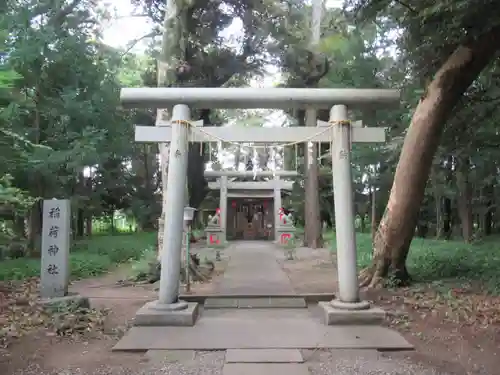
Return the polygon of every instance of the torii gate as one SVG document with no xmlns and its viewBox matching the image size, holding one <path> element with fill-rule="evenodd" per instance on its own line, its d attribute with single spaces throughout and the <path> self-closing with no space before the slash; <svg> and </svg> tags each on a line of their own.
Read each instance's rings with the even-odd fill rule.
<svg viewBox="0 0 500 375">
<path fill-rule="evenodd" d="M 273 190 L 274 210 L 274 223 L 275 240 L 278 240 L 278 232 L 279 214 L 277 210 L 282 206 L 281 192 L 283 188 L 291 190 L 294 183 L 281 180 L 281 177 L 296 177 L 299 172 L 293 171 L 276 170 L 278 171 L 259 171 L 255 172 L 249 171 L 204 171 L 204 177 L 218 177 L 217 183 L 209 183 L 209 188 L 213 190 L 220 190 L 220 199 L 219 204 L 222 236 L 220 241 L 225 241 L 227 237 L 227 201 L 229 189 L 238 189 L 247 190 L 264 189 Z M 228 177 L 273 177 L 273 180 L 268 181 L 234 182 L 228 182 Z"/>
<path fill-rule="evenodd" d="M 220 241 L 225 241 L 227 237 L 227 204 L 228 190 L 231 189 L 270 189 L 274 191 L 273 198 L 275 211 L 274 214 L 274 233 L 275 241 L 278 241 L 279 235 L 279 228 L 280 214 L 278 210 L 282 205 L 281 193 L 282 189 L 292 190 L 293 182 L 290 182 L 281 180 L 282 177 L 296 177 L 300 174 L 296 171 L 278 170 L 272 171 L 222 171 L 204 171 L 204 177 L 218 177 L 217 182 L 213 183 L 209 183 L 209 189 L 214 190 L 219 190 L 220 193 L 219 206 L 220 211 L 221 233 Z M 273 177 L 273 180 L 266 183 L 260 182 L 248 182 L 228 183 L 228 177 Z M 350 124 L 354 128 L 362 128 L 362 121 L 355 121 Z M 317 121 L 318 127 L 325 127 L 329 126 L 329 122 Z"/>
<path fill-rule="evenodd" d="M 353 126 L 348 119 L 348 107 L 355 108 L 370 106 L 381 107 L 397 103 L 400 97 L 399 91 L 379 89 L 305 89 L 283 88 L 125 88 L 121 90 L 121 101 L 124 107 L 171 108 L 171 121 L 158 121 L 156 126 L 137 126 L 135 136 L 136 142 L 170 142 L 167 188 L 168 217 L 166 221 L 161 259 L 161 276 L 158 300 L 148 304 L 138 311 L 135 324 L 166 325 L 194 325 L 198 311 L 196 303 L 188 303 L 179 300 L 179 294 L 184 200 L 187 178 L 188 142 L 212 142 L 223 139 L 228 142 L 248 142 L 269 144 L 299 142 L 322 142 L 331 144 L 335 209 L 339 298 L 321 306 L 325 309 L 327 325 L 334 321 L 333 317 L 346 312 L 368 312 L 371 304 L 360 300 L 357 274 L 351 160 L 351 142 L 369 143 L 385 141 L 385 129 Z M 273 108 L 280 109 L 301 108 L 330 109 L 329 123 L 317 122 L 322 129 L 307 127 L 265 128 L 215 127 L 195 128 L 201 125 L 199 121 L 190 121 L 190 108 Z"/>
</svg>

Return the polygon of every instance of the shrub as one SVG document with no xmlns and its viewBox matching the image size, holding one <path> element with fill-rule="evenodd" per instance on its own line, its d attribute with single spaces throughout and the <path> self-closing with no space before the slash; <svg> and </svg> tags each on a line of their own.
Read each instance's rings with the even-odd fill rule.
<svg viewBox="0 0 500 375">
<path fill-rule="evenodd" d="M 156 240 L 154 233 L 135 233 L 126 235 L 97 235 L 87 239 L 76 241 L 72 246 L 70 253 L 70 262 L 71 278 L 76 279 L 97 276 L 106 272 L 120 264 L 132 261 L 137 261 L 143 257 L 146 249 L 151 249 L 154 245 Z M 35 277 L 40 275 L 40 259 L 19 258 L 7 260 L 0 262 L 0 280 L 22 280 L 31 277 Z"/>
</svg>

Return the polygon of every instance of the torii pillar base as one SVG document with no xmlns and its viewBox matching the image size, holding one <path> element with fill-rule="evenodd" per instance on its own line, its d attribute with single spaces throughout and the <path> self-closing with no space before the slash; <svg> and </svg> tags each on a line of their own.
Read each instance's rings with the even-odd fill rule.
<svg viewBox="0 0 500 375">
<path fill-rule="evenodd" d="M 381 325 L 384 321 L 387 313 L 382 309 L 377 307 L 371 306 L 369 302 L 363 301 L 352 303 L 342 302 L 338 300 L 334 300 L 330 301 L 321 301 L 317 304 L 323 311 L 323 323 L 326 325 Z"/>
<path fill-rule="evenodd" d="M 137 311 L 134 321 L 134 326 L 194 326 L 199 315 L 199 303 L 179 301 L 179 302 L 172 304 L 162 304 L 157 301 L 153 301 L 147 303 Z"/>
</svg>

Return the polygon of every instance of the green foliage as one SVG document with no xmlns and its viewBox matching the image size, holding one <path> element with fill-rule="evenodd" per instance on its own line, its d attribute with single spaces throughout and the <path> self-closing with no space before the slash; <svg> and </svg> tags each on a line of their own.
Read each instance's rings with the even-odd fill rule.
<svg viewBox="0 0 500 375">
<path fill-rule="evenodd" d="M 148 280 L 151 276 L 152 270 L 156 270 L 156 266 L 158 262 L 158 254 L 155 248 L 152 247 L 145 249 L 140 259 L 136 261 L 132 262 L 131 272 L 129 278 L 135 281 Z"/>
<path fill-rule="evenodd" d="M 486 241 L 476 244 L 467 244 L 457 241 L 432 240 L 417 238 L 412 243 L 407 263 L 408 271 L 415 283 L 426 283 L 445 282 L 450 285 L 456 285 L 466 283 L 470 283 L 490 293 L 500 294 L 500 248 L 498 238 L 492 237 Z M 358 266 L 362 268 L 370 265 L 372 258 L 372 247 L 371 236 L 367 234 L 357 234 Z M 334 234 L 329 232 L 328 236 L 334 250 L 335 248 Z"/>
<path fill-rule="evenodd" d="M 112 236 L 108 235 L 95 236 L 90 239 L 82 240 L 75 242 L 70 251 L 70 261 L 71 279 L 77 279 L 101 275 L 122 263 L 137 261 L 148 255 L 155 242 L 155 234 L 145 233 L 140 234 Z M 34 259 L 20 258 L 0 262 L 0 280 L 22 280 L 31 277 L 36 277 L 40 275 L 40 259 Z"/>
<path fill-rule="evenodd" d="M 28 195 L 26 192 L 12 185 L 13 177 L 7 174 L 0 177 L 0 259 L 10 255 L 11 252 L 17 252 L 17 256 L 21 256 L 24 251 L 23 245 L 19 243 L 19 235 L 15 230 L 15 225 L 16 219 L 25 215 L 36 200 Z"/>
<path fill-rule="evenodd" d="M 21 254 L 38 252 L 32 250 L 39 228 L 30 228 L 28 240 L 22 221 L 37 198 L 71 198 L 75 224 L 72 229 L 81 237 L 85 221 L 92 218 L 110 219 L 118 209 L 122 215 L 134 218 L 139 230 L 155 230 L 161 207 L 161 186 L 156 145 L 134 144 L 132 124 L 154 125 L 155 110 L 123 110 L 119 105 L 120 86 L 153 86 L 157 84 L 158 42 L 145 53 L 137 56 L 102 44 L 100 24 L 107 15 L 98 1 L 82 0 L 69 7 L 69 1 L 52 2 L 50 7 L 32 0 L 4 3 L 0 17 L 0 177 L 0 221 L 0 246 L 21 245 Z M 369 215 L 371 189 L 376 192 L 376 216 L 380 217 L 385 208 L 401 146 L 416 105 L 439 66 L 459 43 L 469 42 L 498 25 L 497 4 L 491 0 L 477 4 L 464 0 L 436 4 L 426 1 L 351 0 L 349 5 L 365 18 L 360 22 L 352 13 L 330 8 L 325 9 L 319 46 L 309 47 L 311 8 L 306 1 L 224 1 L 215 6 L 213 2 L 180 2 L 180 14 L 187 23 L 175 25 L 179 44 L 172 47 L 189 67 L 188 74 L 177 77 L 173 85 L 214 87 L 243 85 L 261 74 L 270 63 L 280 71 L 287 85 L 306 86 L 311 83 L 330 88 L 398 88 L 402 90 L 402 106 L 386 111 L 352 111 L 351 116 L 368 126 L 387 128 L 387 145 L 354 145 L 352 155 L 355 207 L 357 216 Z M 498 182 L 500 138 L 496 110 L 500 93 L 498 86 L 499 64 L 496 60 L 474 81 L 445 130 L 420 214 L 419 235 L 440 235 L 440 227 L 447 226 L 450 237 L 460 229 L 460 198 L 468 196 L 476 237 L 498 232 Z M 137 256 L 110 243 L 99 250 L 93 245 L 84 251 L 84 241 L 75 245 L 71 260 L 76 278 L 100 273 L 115 264 Z M 225 110 L 195 113 L 207 123 L 218 124 L 225 120 L 240 126 L 261 126 L 269 117 L 270 111 Z M 190 205 L 197 207 L 206 196 L 206 181 L 202 174 L 209 147 L 201 150 L 191 146 L 189 165 Z M 326 157 L 321 160 L 319 185 L 321 217 L 333 226 L 334 207 L 330 160 Z M 7 278 L 37 275 L 39 266 L 35 260 L 14 260 L 0 266 Z M 133 0 L 153 21 L 158 30 L 162 26 L 165 6 L 164 0 Z M 303 179 L 298 177 L 290 200 L 296 221 L 303 223 Z M 235 19 L 241 24 L 240 49 L 222 34 Z M 414 245 L 409 262 L 414 274 L 429 272 L 415 266 L 413 253 L 422 254 Z M 483 245 L 465 246 L 456 269 L 464 271 L 465 253 Z M 301 113 L 289 113 L 296 121 L 286 117 L 285 124 L 301 123 Z M 303 154 L 299 149 L 297 169 L 303 173 Z M 325 121 L 329 113 L 320 110 L 318 116 Z M 450 268 L 439 270 L 444 276 L 453 274 Z M 440 250 L 432 244 L 426 254 Z M 466 183 L 459 186 L 458 174 Z M 474 257 L 472 269 L 479 269 Z M 39 205 L 33 205 L 35 217 Z"/>
</svg>

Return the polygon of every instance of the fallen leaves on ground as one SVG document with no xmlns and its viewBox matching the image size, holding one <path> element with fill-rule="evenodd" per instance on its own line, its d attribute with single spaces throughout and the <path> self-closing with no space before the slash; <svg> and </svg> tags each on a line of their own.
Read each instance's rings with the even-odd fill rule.
<svg viewBox="0 0 500 375">
<path fill-rule="evenodd" d="M 437 290 L 431 286 L 427 286 L 423 288 L 406 288 L 398 290 L 388 298 L 386 296 L 381 298 L 385 303 L 393 305 L 398 305 L 411 315 L 416 315 L 423 319 L 430 317 L 434 317 L 453 323 L 470 326 L 474 328 L 485 328 L 493 326 L 500 326 L 500 297 L 478 292 L 468 288 L 452 288 L 445 290 Z"/>
<path fill-rule="evenodd" d="M 87 309 L 68 306 L 55 310 L 49 310 L 40 304 L 38 289 L 39 281 L 36 277 L 22 282 L 3 283 L 1 287 L 3 295 L 3 302 L 0 306 L 0 347 L 5 348 L 15 339 L 35 330 L 44 329 L 48 336 L 76 336 L 91 332 L 102 332 L 107 311 L 103 310 Z"/>
</svg>

